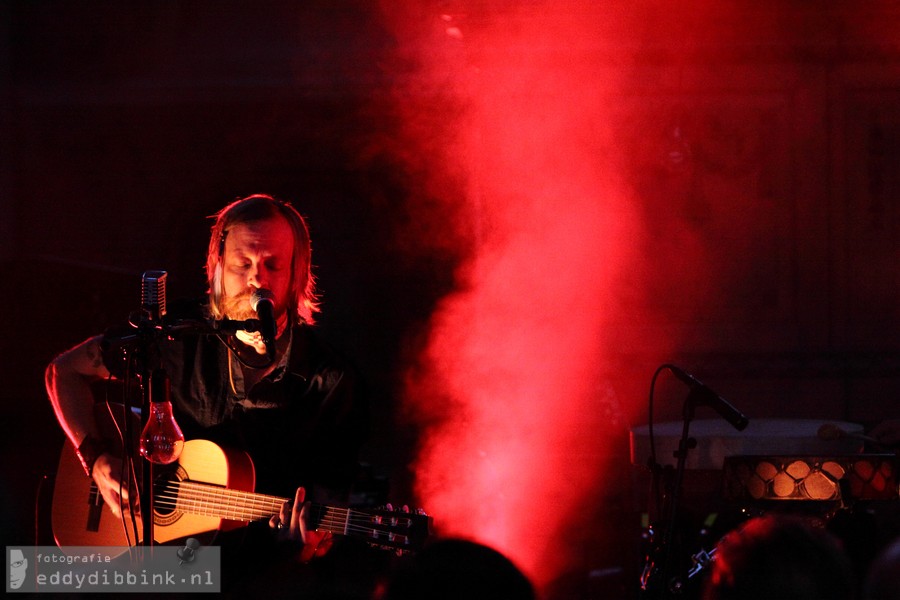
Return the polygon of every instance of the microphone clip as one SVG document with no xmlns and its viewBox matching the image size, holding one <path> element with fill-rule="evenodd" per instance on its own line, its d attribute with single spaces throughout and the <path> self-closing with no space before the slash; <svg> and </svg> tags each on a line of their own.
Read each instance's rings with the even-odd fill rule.
<svg viewBox="0 0 900 600">
<path fill-rule="evenodd" d="M 224 318 L 213 322 L 213 327 L 216 333 L 220 333 L 228 335 L 232 335 L 239 331 L 246 331 L 251 333 L 260 331 L 261 323 L 259 319 L 235 320 Z"/>
</svg>

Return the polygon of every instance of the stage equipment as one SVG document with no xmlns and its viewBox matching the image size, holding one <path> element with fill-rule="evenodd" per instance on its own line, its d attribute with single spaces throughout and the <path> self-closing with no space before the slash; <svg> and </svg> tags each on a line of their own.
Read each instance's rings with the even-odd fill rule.
<svg viewBox="0 0 900 600">
<path fill-rule="evenodd" d="M 652 376 L 649 399 L 649 421 L 648 426 L 650 453 L 646 464 L 651 470 L 655 495 L 655 505 L 663 517 L 661 528 L 662 536 L 654 535 L 645 562 L 645 566 L 640 578 L 641 590 L 645 596 L 662 598 L 680 592 L 672 587 L 679 581 L 672 564 L 674 535 L 678 521 L 683 484 L 689 450 L 695 446 L 695 440 L 690 437 L 690 427 L 697 406 L 711 406 L 735 429 L 742 430 L 748 426 L 750 419 L 686 371 L 672 364 L 662 364 Z M 672 454 L 676 461 L 676 467 L 671 477 L 663 477 L 663 466 L 658 462 L 653 431 L 653 396 L 657 378 L 663 370 L 668 370 L 691 388 L 682 406 L 683 416 L 677 450 Z"/>
<path fill-rule="evenodd" d="M 255 289 L 251 295 L 250 301 L 250 305 L 253 310 L 257 312 L 260 322 L 260 333 L 263 339 L 266 349 L 266 353 L 270 361 L 274 361 L 276 348 L 277 325 L 274 310 L 274 294 L 270 291 L 266 289 Z"/>
<path fill-rule="evenodd" d="M 829 421 L 821 419 L 806 419 L 758 418 L 749 423 L 746 429 L 739 431 L 720 420 L 695 420 L 691 426 L 691 438 L 696 442 L 685 462 L 685 468 L 695 470 L 722 470 L 726 458 L 733 456 L 760 455 L 799 455 L 822 456 L 860 453 L 864 444 L 859 437 L 863 431 L 862 425 L 840 421 Z M 662 465 L 674 465 L 683 425 L 680 421 L 654 424 L 653 431 L 657 462 Z M 630 432 L 631 463 L 645 467 L 651 455 L 650 424 L 633 428 Z M 824 424 L 837 427 L 849 434 L 833 439 L 823 439 L 817 434 Z"/>
<path fill-rule="evenodd" d="M 715 558 L 715 543 L 719 536 L 707 534 L 701 550 L 688 558 L 689 548 L 701 535 L 691 535 L 708 526 L 691 522 L 691 518 L 718 519 L 726 528 L 723 534 L 743 520 L 772 511 L 799 513 L 825 523 L 841 509 L 850 507 L 857 501 L 898 499 L 897 457 L 890 454 L 862 454 L 866 444 L 877 447 L 857 423 L 816 419 L 754 419 L 742 432 L 722 420 L 696 420 L 691 425 L 690 436 L 685 440 L 685 423 L 677 421 L 636 427 L 630 431 L 631 462 L 638 467 L 650 468 L 654 488 L 661 496 L 647 498 L 647 505 L 665 504 L 664 521 L 649 528 L 669 535 L 649 548 L 641 580 L 642 598 L 684 598 L 688 582 L 701 580 L 700 576 Z M 690 518 L 673 516 L 671 502 L 678 503 L 685 492 L 689 499 L 685 507 L 694 511 Z"/>
</svg>

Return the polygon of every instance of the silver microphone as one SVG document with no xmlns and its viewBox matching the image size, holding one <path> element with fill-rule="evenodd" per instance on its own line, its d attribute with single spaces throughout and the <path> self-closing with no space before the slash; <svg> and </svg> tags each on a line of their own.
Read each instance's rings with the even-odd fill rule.
<svg viewBox="0 0 900 600">
<path fill-rule="evenodd" d="M 160 270 L 145 271 L 142 275 L 142 299 L 141 310 L 144 317 L 150 321 L 155 323 L 160 321 L 166 314 L 166 286 L 167 272 Z"/>
</svg>

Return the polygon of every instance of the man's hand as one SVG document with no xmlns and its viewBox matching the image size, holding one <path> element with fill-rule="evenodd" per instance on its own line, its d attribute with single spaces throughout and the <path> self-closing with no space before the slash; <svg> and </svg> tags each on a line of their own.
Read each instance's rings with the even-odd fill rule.
<svg viewBox="0 0 900 600">
<path fill-rule="evenodd" d="M 329 531 L 308 530 L 307 517 L 311 502 L 304 501 L 306 495 L 304 487 L 299 487 L 296 491 L 294 500 L 285 502 L 278 515 L 273 516 L 269 522 L 270 527 L 278 530 L 283 538 L 302 542 L 303 546 L 300 556 L 301 562 L 306 562 L 312 558 L 324 555 L 332 545 L 333 541 Z"/>
<path fill-rule="evenodd" d="M 900 445 L 900 420 L 887 420 L 880 423 L 871 430 L 870 436 L 876 439 L 878 442 L 887 446 L 895 446 Z"/>
<path fill-rule="evenodd" d="M 92 476 L 103 498 L 115 516 L 120 517 L 120 508 L 127 511 L 130 507 L 128 485 L 122 485 L 122 461 L 105 452 L 99 456 L 94 463 L 92 471 Z"/>
</svg>

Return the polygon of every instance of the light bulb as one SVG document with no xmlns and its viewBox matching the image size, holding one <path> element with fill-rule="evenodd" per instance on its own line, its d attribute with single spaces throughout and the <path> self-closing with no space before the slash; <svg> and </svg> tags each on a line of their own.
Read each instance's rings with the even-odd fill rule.
<svg viewBox="0 0 900 600">
<path fill-rule="evenodd" d="M 171 401 L 151 401 L 150 406 L 150 414 L 147 423 L 142 432 L 140 440 L 140 454 L 151 462 L 157 464 L 170 464 L 179 458 L 184 445 L 184 436 L 173 416 Z"/>
</svg>

